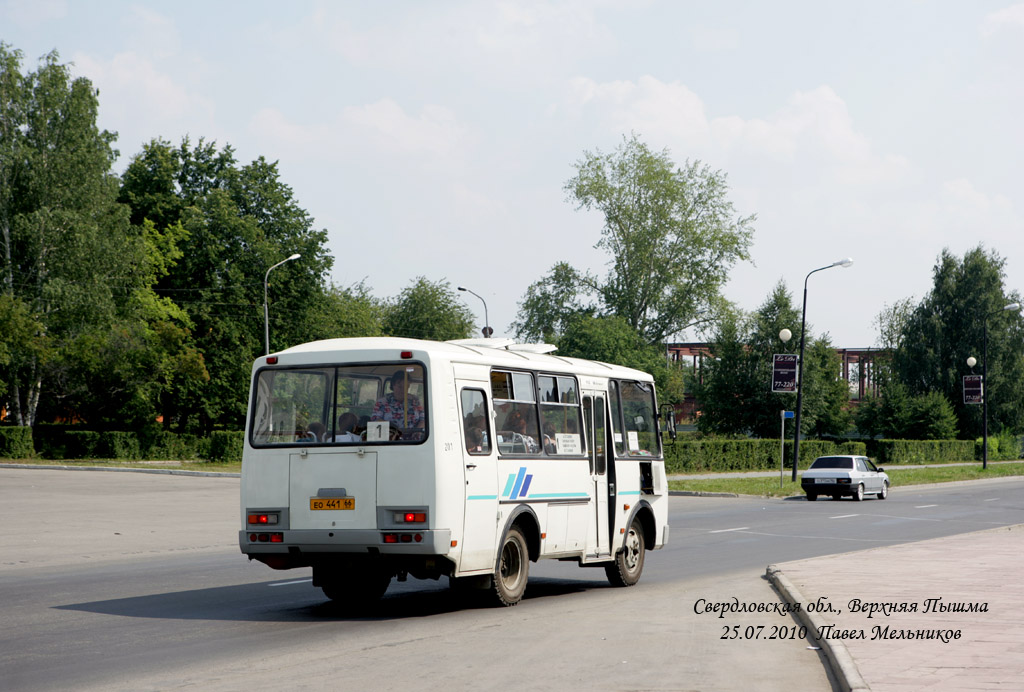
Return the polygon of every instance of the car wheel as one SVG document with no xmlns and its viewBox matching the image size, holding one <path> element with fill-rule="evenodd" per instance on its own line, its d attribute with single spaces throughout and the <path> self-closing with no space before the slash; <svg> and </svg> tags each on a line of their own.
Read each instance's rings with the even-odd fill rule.
<svg viewBox="0 0 1024 692">
<path fill-rule="evenodd" d="M 525 591 L 528 579 L 529 563 L 529 555 L 525 538 L 518 527 L 514 526 L 508 530 L 493 577 L 493 592 L 496 600 L 500 605 L 509 606 L 514 606 L 520 601 Z"/>
<path fill-rule="evenodd" d="M 864 488 L 863 484 L 858 484 L 854 493 L 853 498 L 856 501 L 862 501 L 864 498 Z"/>
<path fill-rule="evenodd" d="M 881 490 L 877 495 L 878 499 L 882 500 L 886 499 L 888 495 L 889 485 L 888 481 L 884 481 Z"/>
<path fill-rule="evenodd" d="M 806 497 L 808 501 L 816 501 L 817 497 L 817 495 L 812 493 L 808 493 Z"/>
</svg>

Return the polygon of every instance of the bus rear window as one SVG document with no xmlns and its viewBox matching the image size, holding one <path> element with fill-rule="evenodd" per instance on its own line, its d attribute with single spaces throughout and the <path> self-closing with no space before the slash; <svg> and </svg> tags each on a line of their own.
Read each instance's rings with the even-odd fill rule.
<svg viewBox="0 0 1024 692">
<path fill-rule="evenodd" d="M 257 378 L 251 436 L 252 446 L 285 445 L 384 444 L 421 441 L 427 437 L 427 418 L 425 370 L 421 364 L 407 363 L 360 365 L 318 368 L 266 369 L 260 371 Z"/>
</svg>

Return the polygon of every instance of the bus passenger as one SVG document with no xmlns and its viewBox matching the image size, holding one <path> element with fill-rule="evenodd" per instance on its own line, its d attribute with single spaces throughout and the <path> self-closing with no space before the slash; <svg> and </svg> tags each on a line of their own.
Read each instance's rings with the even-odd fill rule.
<svg viewBox="0 0 1024 692">
<path fill-rule="evenodd" d="M 522 441 L 522 444 L 525 448 L 523 452 L 530 454 L 536 454 L 541 450 L 535 438 L 526 433 L 527 424 L 525 419 L 522 414 L 518 409 L 513 409 L 509 414 L 505 420 L 505 427 L 509 429 L 513 432 L 513 451 L 519 451 L 514 449 L 516 443 Z"/>
<path fill-rule="evenodd" d="M 353 431 L 358 421 L 356 415 L 351 412 L 347 412 L 340 415 L 337 422 L 337 433 L 334 438 L 334 442 L 357 442 L 361 441 L 361 437 Z"/>
<path fill-rule="evenodd" d="M 424 428 L 425 416 L 424 409 L 418 398 L 407 393 L 406 373 L 402 371 L 396 371 L 390 379 L 392 391 L 384 396 L 375 403 L 370 417 L 370 421 L 388 421 L 401 428 Z"/>
<path fill-rule="evenodd" d="M 326 429 L 325 425 L 318 421 L 314 421 L 309 424 L 309 433 L 312 437 L 312 441 L 319 442 L 325 441 Z"/>
</svg>

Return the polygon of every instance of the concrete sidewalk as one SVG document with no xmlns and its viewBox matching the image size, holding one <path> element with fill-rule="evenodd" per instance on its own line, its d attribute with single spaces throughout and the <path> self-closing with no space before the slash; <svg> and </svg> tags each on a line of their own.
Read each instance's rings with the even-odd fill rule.
<svg viewBox="0 0 1024 692">
<path fill-rule="evenodd" d="M 769 566 L 768 575 L 786 601 L 801 604 L 808 643 L 824 648 L 844 689 L 889 692 L 1024 689 L 1024 525 L 1017 526 Z M 807 613 L 806 605 L 820 603 L 815 613 Z M 819 632 L 826 636 L 815 642 Z"/>
</svg>

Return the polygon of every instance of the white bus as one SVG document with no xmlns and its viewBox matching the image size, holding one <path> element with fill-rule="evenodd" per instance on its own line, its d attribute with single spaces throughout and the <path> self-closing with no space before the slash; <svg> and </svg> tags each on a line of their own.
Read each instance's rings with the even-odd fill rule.
<svg viewBox="0 0 1024 692">
<path fill-rule="evenodd" d="M 361 607 L 382 597 L 391 580 L 449 578 L 452 586 L 488 589 L 499 604 L 514 605 L 524 596 L 531 561 L 555 559 L 604 568 L 611 583 L 627 587 L 640 579 L 646 551 L 663 547 L 668 537 L 668 494 L 654 385 L 650 374 L 628 368 L 543 353 L 553 349 L 496 339 L 435 342 L 393 338 L 356 338 L 313 341 L 255 361 L 241 476 L 241 552 L 277 570 L 312 566 L 313 581 L 329 598 Z"/>
</svg>

